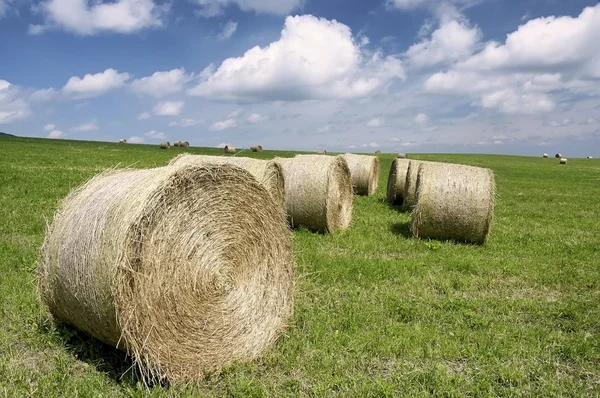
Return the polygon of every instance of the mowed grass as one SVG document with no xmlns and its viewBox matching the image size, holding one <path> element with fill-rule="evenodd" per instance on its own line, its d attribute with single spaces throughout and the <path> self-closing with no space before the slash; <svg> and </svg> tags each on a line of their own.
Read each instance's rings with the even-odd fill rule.
<svg viewBox="0 0 600 398">
<path fill-rule="evenodd" d="M 0 138 L 0 396 L 248 396 L 255 397 L 270 396 L 594 396 L 600 394 L 600 160 L 570 159 L 566 167 L 554 159 L 483 155 L 413 155 L 417 158 L 489 167 L 495 171 L 498 193 L 492 233 L 485 247 L 409 238 L 408 226 L 410 216 L 384 204 L 386 182 L 392 155 L 381 155 L 382 175 L 376 196 L 355 198 L 353 223 L 349 230 L 326 235 L 296 229 L 293 234 L 298 273 L 295 312 L 286 335 L 258 361 L 235 364 L 195 385 L 181 386 L 156 385 L 145 391 L 125 355 L 71 328 L 50 323 L 45 309 L 38 303 L 35 291 L 35 266 L 47 223 L 51 220 L 59 200 L 75 187 L 108 167 L 159 167 L 184 149 L 161 150 L 156 146 L 14 138 Z M 246 152 L 242 155 L 264 158 L 294 155 L 290 152 Z M 220 150 L 189 148 L 188 153 L 222 154 Z"/>
</svg>

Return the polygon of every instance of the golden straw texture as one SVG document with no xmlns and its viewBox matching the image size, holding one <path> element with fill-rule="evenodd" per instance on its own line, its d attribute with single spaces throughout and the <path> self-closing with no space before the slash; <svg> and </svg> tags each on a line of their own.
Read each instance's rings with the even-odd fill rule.
<svg viewBox="0 0 600 398">
<path fill-rule="evenodd" d="M 404 184 L 403 203 L 402 210 L 408 211 L 412 211 L 413 207 L 417 204 L 417 200 L 416 189 L 419 166 L 422 164 L 431 163 L 435 163 L 430 161 L 410 160 L 406 173 L 406 179 Z"/>
<path fill-rule="evenodd" d="M 486 241 L 493 217 L 495 198 L 495 182 L 493 173 L 490 169 L 462 165 L 438 163 L 422 163 L 419 168 L 417 186 L 417 204 L 412 213 L 411 231 L 415 237 L 432 238 L 444 240 L 451 240 L 482 244 Z"/>
<path fill-rule="evenodd" d="M 404 196 L 405 185 L 407 172 L 410 160 L 402 158 L 394 158 L 392 163 L 388 177 L 386 200 L 390 205 L 402 205 Z"/>
<path fill-rule="evenodd" d="M 285 204 L 285 185 L 283 171 L 281 165 L 274 161 L 261 160 L 243 157 L 205 156 L 201 155 L 181 154 L 170 160 L 169 165 L 202 165 L 203 163 L 222 164 L 232 164 L 242 168 L 249 172 L 260 183 L 264 186 L 271 195 L 277 204 L 283 209 Z"/>
<path fill-rule="evenodd" d="M 344 156 L 351 173 L 353 188 L 355 193 L 359 195 L 370 195 L 374 194 L 378 187 L 380 170 L 380 163 L 378 158 L 374 156 L 358 155 L 347 153 Z"/>
<path fill-rule="evenodd" d="M 283 214 L 263 187 L 247 172 L 233 165 L 204 165 L 184 167 L 168 167 L 146 170 L 125 170 L 98 175 L 64 199 L 46 236 L 38 265 L 38 288 L 40 296 L 54 317 L 132 354 L 145 379 L 166 379 L 176 383 L 202 379 L 205 372 L 218 369 L 237 360 L 254 358 L 277 340 L 292 312 L 295 266 L 292 255 L 291 236 Z"/>
<path fill-rule="evenodd" d="M 285 183 L 285 200 L 288 217 L 292 226 L 304 226 L 315 231 L 328 232 L 346 229 L 350 224 L 352 217 L 352 202 L 353 196 L 351 175 L 346 161 L 343 156 L 304 155 L 298 155 L 291 159 L 275 158 L 283 167 Z"/>
<path fill-rule="evenodd" d="M 229 145 L 224 147 L 224 153 L 235 153 L 236 149 L 234 146 Z"/>
</svg>

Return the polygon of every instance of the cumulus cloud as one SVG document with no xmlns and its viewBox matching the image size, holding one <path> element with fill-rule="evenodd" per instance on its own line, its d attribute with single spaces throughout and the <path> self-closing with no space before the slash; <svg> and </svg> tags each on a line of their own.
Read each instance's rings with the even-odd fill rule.
<svg viewBox="0 0 600 398">
<path fill-rule="evenodd" d="M 176 116 L 180 114 L 182 110 L 184 105 L 184 101 L 164 101 L 166 102 L 161 102 L 156 105 L 153 109 L 153 114 L 159 116 Z"/>
<path fill-rule="evenodd" d="M 233 145 L 230 143 L 222 142 L 218 144 L 217 143 L 216 148 L 224 148 L 225 146 L 229 146 Z"/>
<path fill-rule="evenodd" d="M 229 119 L 222 121 L 218 121 L 212 124 L 209 129 L 213 131 L 220 131 L 231 128 L 237 127 L 237 121 L 234 119 Z"/>
<path fill-rule="evenodd" d="M 152 130 L 144 134 L 145 137 L 147 137 L 152 140 L 163 140 L 167 139 L 167 137 L 164 132 L 161 132 L 156 130 Z"/>
<path fill-rule="evenodd" d="M 46 102 L 54 99 L 58 96 L 58 92 L 53 88 L 50 88 L 46 89 L 42 89 L 36 90 L 31 93 L 29 97 L 30 100 L 34 102 Z"/>
<path fill-rule="evenodd" d="M 95 74 L 87 74 L 82 78 L 75 76 L 71 77 L 62 89 L 64 95 L 78 99 L 95 97 L 100 96 L 112 90 L 122 87 L 129 78 L 129 73 L 120 73 L 116 70 L 110 68 L 102 72 Z"/>
<path fill-rule="evenodd" d="M 168 71 L 163 71 L 155 72 L 153 75 L 134 80 L 131 84 L 131 89 L 136 93 L 142 95 L 149 95 L 157 98 L 177 93 L 182 91 L 184 84 L 190 80 L 191 76 L 186 75 L 185 70 L 182 68 Z"/>
<path fill-rule="evenodd" d="M 48 124 L 44 126 L 44 131 L 48 132 L 52 131 L 56 129 L 56 126 L 53 124 Z"/>
<path fill-rule="evenodd" d="M 242 57 L 226 59 L 218 68 L 209 67 L 201 75 L 204 79 L 198 86 L 191 90 L 189 94 L 215 99 L 261 101 L 271 101 L 275 100 L 294 101 L 321 98 L 352 98 L 368 96 L 383 90 L 395 79 L 405 79 L 404 70 L 400 60 L 391 56 L 384 56 L 379 52 L 369 55 L 365 54 L 361 46 L 353 36 L 349 27 L 336 21 L 305 15 L 303 16 L 287 17 L 280 39 L 263 48 L 257 46 L 247 51 Z"/>
<path fill-rule="evenodd" d="M 143 112 L 138 116 L 138 120 L 146 120 L 150 118 L 151 116 L 149 112 Z"/>
<path fill-rule="evenodd" d="M 102 32 L 114 32 L 124 34 L 130 34 L 148 28 L 162 27 L 164 17 L 168 10 L 168 5 L 158 5 L 152 0 L 122 0 L 110 1 L 98 0 L 94 1 L 82 0 L 45 0 L 36 9 L 44 16 L 45 25 L 31 25 L 29 29 L 30 34 L 39 34 L 51 28 L 61 28 L 66 31 L 81 35 L 92 35 Z"/>
<path fill-rule="evenodd" d="M 226 40 L 232 37 L 232 35 L 236 32 L 238 24 L 237 23 L 230 20 L 223 27 L 222 31 L 217 36 L 219 40 Z"/>
<path fill-rule="evenodd" d="M 127 141 L 128 143 L 139 144 L 146 142 L 144 141 L 146 140 L 142 137 L 138 136 L 131 136 Z"/>
<path fill-rule="evenodd" d="M 268 14 L 285 15 L 302 6 L 305 0 L 193 0 L 200 7 L 197 12 L 198 15 L 205 17 L 212 17 L 223 14 L 225 8 L 231 5 L 236 5 L 243 11 L 249 12 L 251 11 L 260 14 Z"/>
<path fill-rule="evenodd" d="M 59 130 L 54 130 L 50 132 L 47 137 L 50 138 L 62 138 L 66 137 L 66 134 Z"/>
<path fill-rule="evenodd" d="M 266 121 L 270 118 L 266 115 L 262 115 L 257 113 L 253 113 L 245 120 L 249 123 L 254 124 Z"/>
<path fill-rule="evenodd" d="M 177 127 L 175 126 L 182 127 L 192 127 L 204 123 L 204 119 L 194 120 L 196 119 L 184 118 L 186 119 L 182 119 L 179 121 L 173 121 L 169 123 L 170 128 L 171 127 Z"/>
<path fill-rule="evenodd" d="M 371 143 L 366 143 L 361 145 L 361 147 L 366 148 L 379 148 L 380 146 L 381 145 L 375 142 L 369 142 Z"/>
<path fill-rule="evenodd" d="M 371 119 L 367 124 L 368 127 L 380 127 L 384 125 L 385 124 L 383 120 L 379 118 L 373 118 L 375 119 Z"/>
<path fill-rule="evenodd" d="M 100 130 L 96 119 L 92 120 L 92 121 L 78 125 L 69 129 L 70 132 L 87 132 Z"/>
<path fill-rule="evenodd" d="M 419 113 L 415 118 L 414 120 L 417 124 L 424 125 L 428 123 L 429 122 L 429 118 L 426 114 L 422 113 Z"/>
<path fill-rule="evenodd" d="M 0 80 L 0 124 L 5 124 L 13 122 L 13 121 L 25 118 L 30 114 L 29 104 L 23 99 L 21 90 L 5 80 Z"/>
</svg>

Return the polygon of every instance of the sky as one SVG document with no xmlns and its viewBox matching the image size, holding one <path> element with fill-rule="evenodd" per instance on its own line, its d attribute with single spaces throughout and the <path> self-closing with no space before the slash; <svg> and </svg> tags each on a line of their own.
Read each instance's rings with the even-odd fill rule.
<svg viewBox="0 0 600 398">
<path fill-rule="evenodd" d="M 260 144 L 266 149 L 318 150 L 357 152 L 405 152 L 492 153 L 540 156 L 543 152 L 573 157 L 600 156 L 600 3 L 596 0 L 110 0 L 0 0 L 0 131 L 22 136 L 89 140 L 157 144 L 163 141 L 189 141 L 192 146 L 221 147 L 229 143 L 241 148 Z"/>
</svg>

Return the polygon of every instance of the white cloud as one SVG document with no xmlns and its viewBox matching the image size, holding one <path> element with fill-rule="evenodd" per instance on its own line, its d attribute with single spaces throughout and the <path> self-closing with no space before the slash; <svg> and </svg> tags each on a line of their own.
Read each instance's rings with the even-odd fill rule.
<svg viewBox="0 0 600 398">
<path fill-rule="evenodd" d="M 143 112 L 138 116 L 138 120 L 146 120 L 150 118 L 151 116 L 149 112 Z"/>
<path fill-rule="evenodd" d="M 146 140 L 142 137 L 138 136 L 131 136 L 127 141 L 128 143 L 139 144 L 146 142 L 144 141 Z"/>
<path fill-rule="evenodd" d="M 95 131 L 99 130 L 99 126 L 97 125 L 97 121 L 96 119 L 92 120 L 92 121 L 78 125 L 69 129 L 70 132 L 86 132 Z"/>
<path fill-rule="evenodd" d="M 120 73 L 116 70 L 110 68 L 102 72 L 95 74 L 87 74 L 82 78 L 77 77 L 75 76 L 71 77 L 62 89 L 62 92 L 66 95 L 78 99 L 94 97 L 100 96 L 112 90 L 122 87 L 129 78 L 129 73 Z"/>
<path fill-rule="evenodd" d="M 234 119 L 226 119 L 228 120 L 220 121 L 216 122 L 211 125 L 209 129 L 213 131 L 221 131 L 226 129 L 231 128 L 237 127 L 237 121 Z"/>
<path fill-rule="evenodd" d="M 53 124 L 48 124 L 44 126 L 44 131 L 49 132 L 56 129 L 56 126 Z"/>
<path fill-rule="evenodd" d="M 195 0 L 193 1 L 201 7 L 197 12 L 200 16 L 207 17 L 217 16 L 222 14 L 227 6 L 235 4 L 243 11 L 252 11 L 261 14 L 267 14 L 286 15 L 295 9 L 299 8 L 304 4 L 304 0 Z"/>
<path fill-rule="evenodd" d="M 144 134 L 144 136 L 150 138 L 148 139 L 157 140 L 163 140 L 167 139 L 167 137 L 164 132 L 161 132 L 156 130 L 152 130 Z"/>
<path fill-rule="evenodd" d="M 173 121 L 169 123 L 169 126 L 172 127 L 178 126 L 181 127 L 192 127 L 204 123 L 204 119 L 194 120 L 196 119 L 185 118 L 187 119 L 182 119 L 179 121 Z"/>
<path fill-rule="evenodd" d="M 93 1 L 85 0 L 48 0 L 43 2 L 36 8 L 44 17 L 46 25 L 31 25 L 28 31 L 32 34 L 38 34 L 50 28 L 59 27 L 67 31 L 82 35 L 92 35 L 102 32 L 113 32 L 125 34 L 137 32 L 146 28 L 159 27 L 163 25 L 163 19 L 168 10 L 168 5 L 158 5 L 152 0 L 121 0 L 111 1 L 97 0 Z"/>
<path fill-rule="evenodd" d="M 377 148 L 381 145 L 375 142 L 369 142 L 371 143 L 366 143 L 361 145 L 361 147 L 366 148 L 368 147 L 373 148 Z"/>
<path fill-rule="evenodd" d="M 5 124 L 10 123 L 16 120 L 26 118 L 30 113 L 29 104 L 21 98 L 22 93 L 21 90 L 5 80 L 0 80 L 0 124 Z"/>
<path fill-rule="evenodd" d="M 231 146 L 232 144 L 224 142 L 222 142 L 220 143 L 214 147 L 218 148 L 224 148 L 226 146 Z"/>
<path fill-rule="evenodd" d="M 417 67 L 425 67 L 443 63 L 453 62 L 462 59 L 466 58 L 472 54 L 478 41 L 481 37 L 481 33 L 477 27 L 471 27 L 465 22 L 455 20 L 451 20 L 443 23 L 440 27 L 431 34 L 431 38 L 422 40 L 420 43 L 414 44 L 406 51 L 405 55 L 412 66 Z"/>
<path fill-rule="evenodd" d="M 419 113 L 415 118 L 414 120 L 417 124 L 424 125 L 428 123 L 430 119 L 429 118 L 426 114 L 422 113 Z"/>
<path fill-rule="evenodd" d="M 62 138 L 66 137 L 66 134 L 59 130 L 54 130 L 50 132 L 47 137 L 50 138 Z"/>
<path fill-rule="evenodd" d="M 287 17 L 279 40 L 263 48 L 257 46 L 249 50 L 241 57 L 227 59 L 216 69 L 209 67 L 203 71 L 204 80 L 196 87 L 190 90 L 190 94 L 209 98 L 231 100 L 270 101 L 274 100 L 293 101 L 320 98 L 348 98 L 365 97 L 384 90 L 395 79 L 404 79 L 405 75 L 400 59 L 389 56 L 385 57 L 379 52 L 367 56 L 356 42 L 349 27 L 334 20 L 332 21 L 310 15 Z"/>
<path fill-rule="evenodd" d="M 184 101 L 166 101 L 157 104 L 153 109 L 153 114 L 160 116 L 176 116 L 180 114 L 182 110 L 184 105 Z"/>
<path fill-rule="evenodd" d="M 431 0 L 387 0 L 386 4 L 391 7 L 404 10 L 408 10 L 423 7 L 430 4 Z"/>
<path fill-rule="evenodd" d="M 371 119 L 367 124 L 368 127 L 380 127 L 384 125 L 385 123 L 383 119 L 377 118 L 373 118 L 375 119 Z"/>
<path fill-rule="evenodd" d="M 131 84 L 131 89 L 138 94 L 152 96 L 157 98 L 181 92 L 185 83 L 189 81 L 192 78 L 186 74 L 184 68 L 163 71 L 155 72 L 153 75 L 134 80 Z"/>
<path fill-rule="evenodd" d="M 30 94 L 29 98 L 31 101 L 38 102 L 45 102 L 50 101 L 56 98 L 58 94 L 56 90 L 53 88 L 49 88 L 47 89 L 42 89 L 36 90 Z"/>
<path fill-rule="evenodd" d="M 254 124 L 266 121 L 270 118 L 266 115 L 262 115 L 257 113 L 253 113 L 245 120 L 249 123 Z"/>
<path fill-rule="evenodd" d="M 230 20 L 224 25 L 222 30 L 218 35 L 218 39 L 221 40 L 226 40 L 232 37 L 232 35 L 236 32 L 238 24 L 237 23 Z"/>
</svg>

